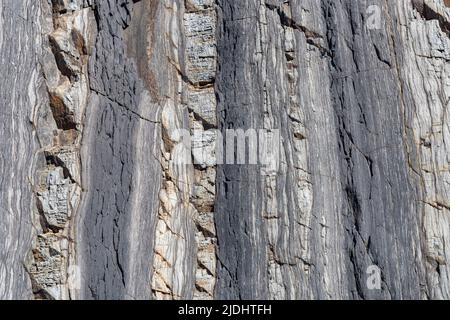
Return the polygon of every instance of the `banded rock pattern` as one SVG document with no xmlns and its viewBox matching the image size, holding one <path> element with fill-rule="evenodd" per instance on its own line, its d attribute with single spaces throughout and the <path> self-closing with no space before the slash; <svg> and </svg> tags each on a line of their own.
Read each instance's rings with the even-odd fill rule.
<svg viewBox="0 0 450 320">
<path fill-rule="evenodd" d="M 241 1 L 219 0 L 0 0 L 0 118 L 0 299 L 450 299 L 450 213 L 450 3 L 446 0 L 247 0 Z M 278 166 L 226 164 L 217 153 L 225 142 L 215 133 L 231 129 L 263 129 L 281 135 Z M 371 290 L 366 284 L 370 265 L 381 269 L 381 290 Z M 191 133 L 192 150 L 187 149 L 181 129 Z"/>
</svg>

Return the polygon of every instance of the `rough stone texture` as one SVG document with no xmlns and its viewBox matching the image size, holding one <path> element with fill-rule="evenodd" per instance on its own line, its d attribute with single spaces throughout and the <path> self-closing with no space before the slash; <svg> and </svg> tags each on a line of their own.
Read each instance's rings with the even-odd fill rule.
<svg viewBox="0 0 450 320">
<path fill-rule="evenodd" d="M 0 0 L 0 299 L 450 299 L 450 3 L 446 0 L 159 0 Z M 273 139 L 280 132 L 280 148 L 262 146 L 262 156 L 279 156 L 275 166 L 262 162 L 243 165 L 223 164 L 217 153 L 223 142 L 213 130 L 265 129 Z M 368 290 L 367 268 L 374 265 L 381 269 L 381 290 Z"/>
<path fill-rule="evenodd" d="M 189 1 L 185 2 L 188 12 L 184 14 L 184 25 L 186 37 L 185 61 L 187 77 L 191 85 L 187 88 L 188 96 L 187 107 L 190 112 L 191 148 L 193 162 L 195 166 L 194 173 L 194 183 L 191 189 L 190 201 L 196 209 L 194 220 L 197 230 L 195 234 L 197 263 L 196 267 L 194 299 L 212 299 L 214 295 L 216 272 L 216 234 L 214 222 L 216 167 L 217 162 L 216 155 L 217 132 L 209 130 L 217 128 L 216 113 L 217 104 L 213 86 L 215 79 L 217 66 L 216 33 L 217 16 L 212 1 L 194 1 L 194 8 L 189 7 Z"/>
<path fill-rule="evenodd" d="M 33 226 L 33 215 L 35 200 L 33 189 L 34 171 L 36 167 L 36 153 L 39 148 L 39 143 L 34 132 L 32 121 L 34 114 L 40 106 L 46 103 L 46 94 L 43 85 L 43 78 L 39 66 L 39 57 L 42 53 L 42 42 L 39 35 L 42 31 L 41 22 L 41 10 L 39 2 L 33 0 L 27 1 L 1 0 L 0 5 L 0 70 L 1 76 L 0 87 L 0 195 L 0 299 L 27 299 L 32 297 L 31 283 L 24 266 L 26 258 L 31 249 L 32 241 L 36 232 Z"/>
<path fill-rule="evenodd" d="M 48 103 L 40 109 L 34 120 L 37 137 L 42 145 L 40 152 L 46 160 L 36 172 L 38 179 L 34 186 L 34 191 L 37 197 L 37 207 L 40 217 L 39 232 L 32 251 L 32 257 L 27 266 L 33 286 L 34 298 L 57 299 L 68 299 L 73 297 L 72 291 L 79 286 L 78 267 L 74 258 L 75 247 L 73 226 L 72 222 L 79 205 L 81 194 L 81 182 L 79 154 L 81 137 L 83 132 L 83 118 L 88 96 L 87 63 L 95 37 L 94 16 L 91 10 L 80 3 L 64 3 L 52 1 L 41 5 L 44 20 L 42 24 L 45 28 L 43 43 L 43 53 L 40 62 L 48 96 Z"/>
<path fill-rule="evenodd" d="M 150 297 L 150 270 L 155 224 L 155 218 L 160 177 L 160 167 L 157 159 L 158 141 L 157 105 L 155 100 L 145 88 L 148 84 L 139 79 L 137 66 L 132 57 L 127 56 L 126 38 L 125 29 L 135 27 L 136 47 L 130 48 L 136 52 L 141 44 L 146 42 L 145 24 L 130 25 L 131 21 L 132 3 L 109 1 L 93 1 L 92 6 L 96 19 L 98 33 L 89 63 L 90 97 L 86 109 L 85 132 L 82 143 L 81 159 L 84 172 L 82 202 L 77 221 L 77 262 L 81 269 L 82 279 L 78 298 L 89 299 L 141 299 Z M 148 59 L 145 51 L 136 53 L 136 59 Z"/>
<path fill-rule="evenodd" d="M 216 294 L 218 298 L 358 299 L 377 298 L 445 298 L 445 263 L 440 263 L 436 272 L 429 257 L 448 237 L 445 217 L 446 205 L 435 205 L 439 199 L 448 199 L 448 181 L 445 171 L 449 153 L 444 142 L 448 125 L 445 114 L 448 110 L 448 59 L 448 34 L 439 29 L 437 20 L 430 21 L 416 14 L 410 1 L 283 1 L 254 1 L 242 2 L 218 1 L 223 22 L 218 44 L 220 71 L 216 78 L 221 127 L 263 127 L 282 128 L 281 168 L 277 176 L 272 178 L 259 176 L 257 167 L 219 166 L 217 178 L 216 223 L 218 227 L 219 267 Z M 427 145 L 434 157 L 431 175 L 442 182 L 440 190 L 413 161 L 419 161 L 420 140 L 415 133 L 423 124 L 430 136 L 434 113 L 440 140 Z M 382 290 L 373 292 L 366 288 L 366 272 L 368 265 L 377 265 L 382 271 Z M 367 28 L 367 7 L 376 4 L 381 10 L 381 28 Z M 441 57 L 431 58 L 428 66 L 417 49 L 418 44 L 426 48 L 438 46 Z M 423 198 L 423 192 L 433 194 L 436 213 L 430 212 Z M 448 12 L 441 0 L 433 4 Z M 438 246 L 429 242 L 438 239 Z"/>
</svg>

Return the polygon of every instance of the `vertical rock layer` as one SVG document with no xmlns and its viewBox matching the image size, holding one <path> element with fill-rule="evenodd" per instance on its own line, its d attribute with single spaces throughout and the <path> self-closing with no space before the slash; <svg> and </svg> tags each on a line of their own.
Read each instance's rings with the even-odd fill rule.
<svg viewBox="0 0 450 320">
<path fill-rule="evenodd" d="M 223 23 L 218 43 L 220 72 L 217 79 L 220 119 L 223 128 L 238 126 L 249 128 L 268 126 L 280 129 L 282 134 L 281 167 L 276 177 L 262 177 L 256 167 L 220 166 L 218 174 L 217 214 L 219 259 L 217 296 L 223 298 L 355 299 L 378 298 L 446 298 L 442 285 L 445 264 L 434 256 L 444 257 L 447 238 L 445 215 L 448 207 L 437 199 L 448 199 L 448 149 L 445 145 L 448 107 L 448 33 L 446 29 L 449 9 L 440 1 L 422 3 L 429 15 L 417 12 L 416 3 L 387 1 L 247 1 L 243 3 L 218 1 Z M 366 271 L 372 264 L 382 270 L 382 287 L 380 291 L 367 290 Z M 379 14 L 379 27 L 369 28 L 370 8 Z"/>
<path fill-rule="evenodd" d="M 1 105 L 0 144 L 0 217 L 1 221 L 0 228 L 1 239 L 0 243 L 0 299 L 24 299 L 32 297 L 31 284 L 24 265 L 27 254 L 31 247 L 32 240 L 36 232 L 33 226 L 33 213 L 35 202 L 33 195 L 33 181 L 35 177 L 34 172 L 39 144 L 32 124 L 33 118 L 38 109 L 48 101 L 45 92 L 42 75 L 38 67 L 38 57 L 42 52 L 42 42 L 40 38 L 41 26 L 41 11 L 40 4 L 34 1 L 1 1 L 0 6 L 0 69 L 2 76 L 0 88 Z"/>
<path fill-rule="evenodd" d="M 0 131 L 0 299 L 449 299 L 450 221 L 450 132 L 449 128 L 450 44 L 450 4 L 443 0 L 288 0 L 161 0 L 56 0 L 20 1 L 0 0 L 0 96 L 2 101 Z M 240 153 L 226 144 L 229 130 L 262 130 L 281 139 L 278 148 L 259 149 L 259 164 L 250 164 L 252 148 L 247 151 L 247 164 L 232 164 L 224 160 Z M 369 268 L 381 269 L 381 288 L 373 291 L 367 284 Z M 273 167 L 261 160 L 277 152 L 277 166 Z"/>
</svg>

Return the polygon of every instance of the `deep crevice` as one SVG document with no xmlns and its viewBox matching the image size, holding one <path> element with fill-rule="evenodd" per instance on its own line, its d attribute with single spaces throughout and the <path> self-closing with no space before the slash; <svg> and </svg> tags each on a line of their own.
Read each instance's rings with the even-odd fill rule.
<svg viewBox="0 0 450 320">
<path fill-rule="evenodd" d="M 413 6 L 421 16 L 424 19 L 429 21 L 432 20 L 437 20 L 442 31 L 449 37 L 450 37 L 450 22 L 443 16 L 428 5 L 425 1 L 421 0 L 413 0 L 412 2 Z M 450 7 L 450 1 L 446 0 L 444 4 L 448 7 Z"/>
</svg>

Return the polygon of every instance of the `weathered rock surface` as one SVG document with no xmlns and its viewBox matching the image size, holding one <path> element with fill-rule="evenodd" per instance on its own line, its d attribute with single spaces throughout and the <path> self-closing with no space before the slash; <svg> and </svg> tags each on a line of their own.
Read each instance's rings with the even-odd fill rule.
<svg viewBox="0 0 450 320">
<path fill-rule="evenodd" d="M 247 0 L 241 1 L 219 0 L 0 0 L 0 299 L 450 299 L 450 3 L 446 0 Z M 261 147 L 260 156 L 277 157 L 276 165 L 227 163 L 220 152 L 227 149 L 226 131 L 230 129 L 263 130 L 282 139 L 277 147 Z M 369 267 L 381 270 L 381 287 L 375 290 L 367 285 Z M 232 157 L 240 152 L 232 148 Z"/>
</svg>

